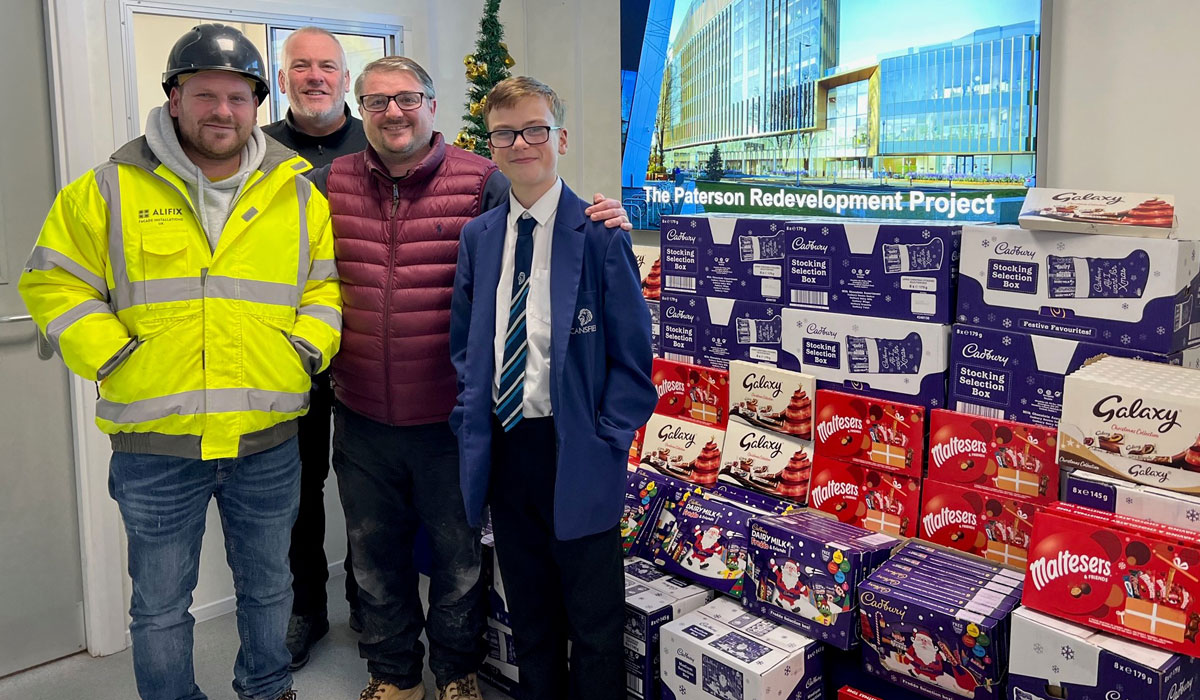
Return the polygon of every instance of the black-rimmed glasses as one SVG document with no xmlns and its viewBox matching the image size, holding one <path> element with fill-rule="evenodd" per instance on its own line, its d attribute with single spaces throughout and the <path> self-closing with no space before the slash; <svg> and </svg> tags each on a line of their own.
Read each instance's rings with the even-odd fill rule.
<svg viewBox="0 0 1200 700">
<path fill-rule="evenodd" d="M 562 127 L 540 126 L 527 127 L 520 130 L 511 130 L 505 129 L 495 130 L 487 133 L 487 139 L 490 146 L 494 148 L 504 148 L 511 147 L 515 142 L 516 138 L 519 134 L 527 145 L 538 145 L 548 142 L 551 131 L 560 129 Z"/>
<path fill-rule="evenodd" d="M 359 100 L 361 107 L 370 112 L 382 112 L 387 110 L 390 102 L 395 101 L 400 110 L 407 111 L 414 110 L 422 105 L 425 95 L 421 92 L 406 91 L 394 95 L 370 94 L 361 96 Z"/>
</svg>

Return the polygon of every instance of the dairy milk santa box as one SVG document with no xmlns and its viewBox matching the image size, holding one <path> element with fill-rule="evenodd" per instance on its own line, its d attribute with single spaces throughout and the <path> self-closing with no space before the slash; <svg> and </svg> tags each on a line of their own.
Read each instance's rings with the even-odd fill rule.
<svg viewBox="0 0 1200 700">
<path fill-rule="evenodd" d="M 962 323 L 1145 350 L 1165 354 L 1182 349 L 1190 343 L 1190 326 L 1194 314 L 1192 292 L 1200 265 L 1200 241 L 1138 238 L 1123 236 L 1081 236 L 1070 233 L 1028 230 L 1013 226 L 968 226 L 964 227 L 958 299 L 958 320 Z"/>
<path fill-rule="evenodd" d="M 667 359 L 728 370 L 730 361 L 741 360 L 775 365 L 779 363 L 782 323 L 779 305 L 730 299 L 689 295 L 673 292 L 664 292 L 661 304 L 662 328 L 662 356 Z"/>
<path fill-rule="evenodd" d="M 735 597 L 740 597 L 743 591 L 749 523 L 759 512 L 726 500 L 710 497 L 699 489 L 678 492 L 664 502 L 659 512 L 652 543 L 654 547 L 653 562 L 666 572 L 686 578 Z"/>
<path fill-rule="evenodd" d="M 724 430 L 716 426 L 701 424 L 683 418 L 654 414 L 646 424 L 642 448 L 641 466 L 654 469 L 665 475 L 701 485 L 710 485 L 716 482 L 720 468 L 721 447 L 724 441 Z"/>
<path fill-rule="evenodd" d="M 832 219 L 805 219 L 787 224 L 789 258 L 787 279 L 788 303 L 794 306 L 839 313 L 947 324 L 953 321 L 961 227 L 944 222 Z"/>
<path fill-rule="evenodd" d="M 864 393 L 879 398 L 931 407 L 944 407 L 946 398 L 946 373 L 948 366 L 948 326 L 934 324 L 819 312 L 788 308 L 783 310 L 781 368 L 808 373 L 818 379 L 818 388 Z"/>
<path fill-rule="evenodd" d="M 803 502 L 807 496 L 813 450 L 811 442 L 786 436 L 760 428 L 734 421 L 729 424 L 721 457 L 722 465 L 718 479 L 730 483 L 768 495 L 797 502 Z"/>
<path fill-rule="evenodd" d="M 923 475 L 924 442 L 926 430 L 925 409 L 919 406 L 860 395 L 822 389 L 817 392 L 819 407 L 816 425 L 816 452 L 819 456 L 848 462 L 871 468 L 919 478 Z"/>
<path fill-rule="evenodd" d="M 1057 433 L 1055 429 L 936 409 L 931 414 L 929 445 L 929 478 L 1007 496 L 1015 494 L 1042 503 L 1057 500 L 1059 491 L 1059 468 L 1057 462 Z"/>
<path fill-rule="evenodd" d="M 766 365 L 742 361 L 732 361 L 729 367 L 729 415 L 749 425 L 811 441 L 815 396 L 815 378 L 802 373 L 782 370 Z"/>
<path fill-rule="evenodd" d="M 799 633 L 750 614 L 732 600 L 719 598 L 706 606 L 662 627 L 661 648 L 662 699 L 667 700 L 754 700 L 786 697 L 790 700 L 820 700 L 824 697 L 823 646 Z"/>
<path fill-rule="evenodd" d="M 626 689 L 630 695 L 648 700 L 658 698 L 659 631 L 663 625 L 708 603 L 714 595 L 712 591 L 667 574 L 655 568 L 651 562 L 641 559 L 634 559 L 625 561 L 625 596 L 626 618 L 624 639 L 625 645 Z"/>
<path fill-rule="evenodd" d="M 1001 698 L 1007 658 L 1007 613 L 999 610 L 995 617 L 974 612 L 935 599 L 920 591 L 878 584 L 870 577 L 859 590 L 859 611 L 864 669 L 869 673 L 906 689 L 937 700 L 964 698 L 975 700 L 997 700 Z"/>
<path fill-rule="evenodd" d="M 1022 229 L 1132 236 L 1147 238 L 1164 238 L 1170 236 L 1177 225 L 1173 196 L 1142 193 L 1129 193 L 1076 189 L 1031 188 L 1027 192 L 1018 221 Z"/>
<path fill-rule="evenodd" d="M 1187 493 L 1200 493 L 1200 371 L 1121 358 L 1107 357 L 1096 361 L 1068 376 L 1065 383 L 1064 411 L 1060 425 L 1059 461 L 1061 466 L 1117 476 L 1136 482 Z"/>
<path fill-rule="evenodd" d="M 1075 471 L 1064 475 L 1062 502 L 1080 505 L 1098 510 L 1147 520 L 1157 523 L 1192 530 L 1200 529 L 1200 496 L 1175 492 L 1081 471 Z"/>
<path fill-rule="evenodd" d="M 849 649 L 858 642 L 854 632 L 857 583 L 887 559 L 891 548 L 900 542 L 897 538 L 851 526 L 806 512 L 759 518 L 750 523 L 750 576 L 744 602 L 750 611 L 842 649 Z"/>
<path fill-rule="evenodd" d="M 1033 527 L 1042 506 L 1017 495 L 1004 496 L 928 479 L 924 482 L 921 515 L 921 538 L 943 546 L 978 555 L 1005 565 L 1021 568 L 1026 566 Z"/>
<path fill-rule="evenodd" d="M 1166 355 L 1123 347 L 1104 346 L 1086 342 L 956 324 L 952 329 L 950 354 L 949 407 L 960 412 L 1057 428 L 1061 416 L 1063 383 L 1065 376 L 1080 368 L 1089 360 L 1103 354 L 1200 368 L 1200 347 L 1195 346 Z"/>
<path fill-rule="evenodd" d="M 921 484 L 919 479 L 818 456 L 814 461 L 808 499 L 809 507 L 832 515 L 843 522 L 877 532 L 904 537 L 917 536 L 921 501 Z"/>
<path fill-rule="evenodd" d="M 1189 700 L 1200 693 L 1200 660 L 1177 653 L 1173 654 L 1065 621 L 1022 607 L 1014 611 L 1011 620 L 1008 688 L 1010 700 L 1147 700 Z"/>
</svg>

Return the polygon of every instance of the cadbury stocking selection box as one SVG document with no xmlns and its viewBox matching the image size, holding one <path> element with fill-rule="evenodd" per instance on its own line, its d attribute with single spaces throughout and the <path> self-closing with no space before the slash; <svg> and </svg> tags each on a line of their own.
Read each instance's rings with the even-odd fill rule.
<svg viewBox="0 0 1200 700">
<path fill-rule="evenodd" d="M 779 361 L 782 329 L 781 306 L 740 300 L 697 296 L 668 292 L 663 295 L 661 303 L 662 333 L 662 355 L 668 359 L 727 370 L 731 361 L 740 360 L 776 365 Z"/>
<path fill-rule="evenodd" d="M 660 226 L 665 288 L 669 292 L 778 304 L 785 300 L 784 278 L 789 256 L 785 221 L 765 218 L 740 218 L 734 215 L 715 214 L 699 216 L 663 216 Z"/>
</svg>

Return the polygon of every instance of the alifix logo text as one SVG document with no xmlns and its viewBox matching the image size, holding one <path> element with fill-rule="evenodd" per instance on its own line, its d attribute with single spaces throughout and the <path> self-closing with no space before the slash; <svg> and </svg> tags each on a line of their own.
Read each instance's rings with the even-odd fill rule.
<svg viewBox="0 0 1200 700">
<path fill-rule="evenodd" d="M 824 441 L 828 440 L 831 435 L 842 430 L 862 431 L 863 427 L 863 421 L 859 418 L 839 415 L 835 415 L 817 425 L 817 432 L 820 440 Z"/>
<path fill-rule="evenodd" d="M 948 441 L 937 445 L 929 451 L 939 469 L 948 460 L 956 456 L 964 454 L 986 454 L 989 445 L 981 440 L 969 440 L 956 437 L 951 437 Z"/>
<path fill-rule="evenodd" d="M 1039 558 L 1028 567 L 1032 576 L 1035 588 L 1040 591 L 1051 582 L 1063 576 L 1071 574 L 1081 574 L 1107 579 L 1111 576 L 1112 562 L 1107 559 L 1096 556 L 1072 554 L 1069 550 L 1062 550 L 1053 558 Z"/>
<path fill-rule="evenodd" d="M 943 509 L 936 512 L 927 514 L 922 519 L 922 527 L 924 535 L 931 535 L 948 526 L 961 526 L 973 529 L 977 527 L 978 519 L 975 513 L 959 509 Z"/>
<path fill-rule="evenodd" d="M 810 494 L 810 502 L 812 506 L 818 508 L 826 501 L 831 498 L 838 497 L 845 497 L 857 499 L 859 496 L 859 489 L 856 484 L 844 482 L 831 481 L 812 490 Z"/>
</svg>

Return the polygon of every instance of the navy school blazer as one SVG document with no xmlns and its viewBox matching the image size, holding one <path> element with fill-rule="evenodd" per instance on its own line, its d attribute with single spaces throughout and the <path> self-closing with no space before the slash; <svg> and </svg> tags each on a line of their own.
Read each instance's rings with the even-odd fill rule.
<svg viewBox="0 0 1200 700">
<path fill-rule="evenodd" d="M 604 531 L 618 524 L 622 510 L 629 448 L 635 432 L 649 417 L 658 399 L 651 379 L 651 323 L 628 233 L 593 222 L 584 213 L 586 205 L 564 183 L 556 213 L 550 261 L 551 328 L 549 389 L 556 436 L 557 471 L 553 507 L 555 536 L 564 541 Z M 492 454 L 495 305 L 509 208 L 507 197 L 503 204 L 470 221 L 462 230 L 451 306 L 450 353 L 457 372 L 458 399 L 449 419 L 459 444 L 461 486 L 468 520 L 473 527 L 480 527 L 488 492 Z"/>
</svg>

